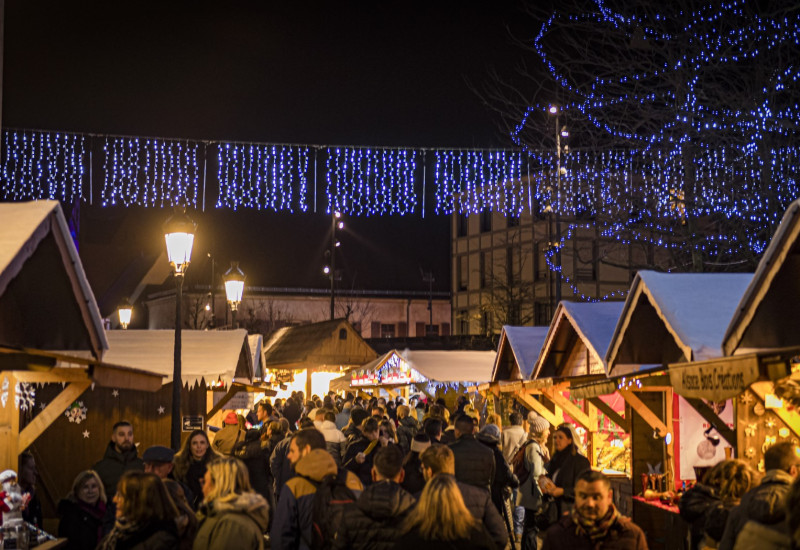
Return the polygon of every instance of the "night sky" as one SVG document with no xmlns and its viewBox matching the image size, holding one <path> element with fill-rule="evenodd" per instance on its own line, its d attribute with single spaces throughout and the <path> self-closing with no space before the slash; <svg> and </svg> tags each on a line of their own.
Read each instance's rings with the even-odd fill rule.
<svg viewBox="0 0 800 550">
<path fill-rule="evenodd" d="M 5 127 L 212 140 L 216 139 L 281 143 L 434 147 L 507 147 L 511 145 L 465 80 L 480 84 L 492 67 L 509 75 L 523 53 L 509 42 L 506 25 L 519 26 L 522 16 L 513 2 L 215 2 L 78 2 L 11 0 L 6 1 L 2 121 Z M 329 221 L 320 202 L 319 212 L 293 215 L 243 210 L 209 210 L 191 213 L 199 225 L 196 259 L 211 251 L 222 264 L 238 259 L 251 285 L 324 287 L 327 283 L 321 271 Z M 438 290 L 449 290 L 449 218 L 435 215 L 429 204 L 425 216 L 348 219 L 341 260 L 347 287 L 400 290 L 425 288 L 418 269 L 433 270 Z M 164 245 L 158 224 L 168 212 L 83 206 L 80 242 L 89 277 L 102 266 L 99 251 L 114 248 L 127 254 L 150 253 Z"/>
</svg>

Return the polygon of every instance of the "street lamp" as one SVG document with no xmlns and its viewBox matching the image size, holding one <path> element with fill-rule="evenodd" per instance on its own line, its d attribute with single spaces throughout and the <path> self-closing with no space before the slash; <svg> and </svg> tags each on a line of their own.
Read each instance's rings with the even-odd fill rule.
<svg viewBox="0 0 800 550">
<path fill-rule="evenodd" d="M 239 267 L 237 262 L 231 262 L 231 268 L 225 273 L 223 277 L 228 304 L 230 305 L 232 313 L 232 324 L 233 328 L 238 328 L 236 324 L 236 315 L 238 307 L 242 300 L 243 291 L 244 287 L 245 275 Z"/>
<path fill-rule="evenodd" d="M 126 298 L 123 302 L 118 308 L 118 313 L 120 324 L 122 329 L 126 329 L 130 323 L 132 315 L 132 310 L 133 308 L 128 298 Z"/>
<path fill-rule="evenodd" d="M 176 451 L 180 450 L 181 426 L 181 408 L 180 404 L 182 384 L 181 371 L 181 319 L 182 291 L 184 276 L 190 262 L 196 226 L 192 220 L 186 215 L 184 210 L 176 208 L 175 212 L 164 225 L 164 230 L 168 259 L 175 275 L 176 289 L 176 304 L 174 354 L 171 431 L 170 440 L 172 449 Z"/>
<path fill-rule="evenodd" d="M 550 245 L 555 247 L 556 280 L 555 284 L 554 301 L 551 305 L 551 314 L 554 312 L 557 305 L 561 300 L 562 272 L 561 253 L 560 206 L 561 177 L 562 173 L 561 160 L 561 139 L 570 137 L 567 127 L 560 124 L 560 108 L 556 105 L 551 105 L 548 110 L 549 114 L 555 117 L 556 157 L 557 162 L 556 173 L 555 202 L 551 201 L 551 214 L 554 218 L 555 230 L 550 239 Z"/>
<path fill-rule="evenodd" d="M 330 318 L 332 321 L 335 317 L 334 304 L 335 306 L 335 286 L 336 270 L 335 266 L 336 258 L 336 249 L 340 246 L 340 242 L 336 238 L 336 230 L 344 230 L 344 223 L 341 219 L 342 215 L 337 211 L 332 211 L 331 220 L 331 241 L 329 250 L 327 252 L 330 257 L 331 265 L 323 267 L 323 273 L 329 276 L 331 285 L 330 300 Z"/>
</svg>

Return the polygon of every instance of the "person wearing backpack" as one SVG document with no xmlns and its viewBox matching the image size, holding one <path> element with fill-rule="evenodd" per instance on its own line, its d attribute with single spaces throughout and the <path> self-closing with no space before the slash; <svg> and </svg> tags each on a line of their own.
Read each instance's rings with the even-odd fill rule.
<svg viewBox="0 0 800 550">
<path fill-rule="evenodd" d="M 550 434 L 550 423 L 540 416 L 531 413 L 528 418 L 529 430 L 529 439 L 517 453 L 512 460 L 512 466 L 519 479 L 521 484 L 518 490 L 520 495 L 519 503 L 525 510 L 521 550 L 536 550 L 538 529 L 536 519 L 542 508 L 544 501 L 542 491 L 538 483 L 538 478 L 546 473 L 544 465 L 549 459 L 546 443 Z M 523 460 L 520 460 L 520 452 Z"/>
<path fill-rule="evenodd" d="M 332 546 L 334 550 L 354 549 L 359 550 L 386 550 L 391 549 L 400 533 L 400 525 L 415 505 L 416 499 L 399 485 L 404 480 L 403 451 L 396 445 L 388 445 L 377 450 L 372 469 L 373 484 L 365 488 L 356 501 L 345 506 L 341 521 L 335 534 Z"/>
<path fill-rule="evenodd" d="M 341 514 L 343 506 L 331 506 L 332 496 L 340 495 L 337 501 L 354 500 L 360 493 L 363 487 L 357 476 L 351 472 L 338 468 L 333 458 L 327 451 L 324 435 L 314 428 L 304 428 L 294 433 L 290 441 L 288 457 L 297 474 L 287 481 L 281 492 L 270 533 L 272 548 L 283 550 L 307 550 L 323 548 L 323 542 L 332 540 L 333 533 L 325 533 L 321 526 L 336 524 L 336 518 L 330 518 L 332 514 Z"/>
</svg>

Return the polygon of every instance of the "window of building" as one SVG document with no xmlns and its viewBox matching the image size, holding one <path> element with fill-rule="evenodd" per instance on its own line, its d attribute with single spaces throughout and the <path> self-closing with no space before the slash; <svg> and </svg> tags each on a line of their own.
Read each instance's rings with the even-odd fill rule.
<svg viewBox="0 0 800 550">
<path fill-rule="evenodd" d="M 480 213 L 480 232 L 483 233 L 492 231 L 492 217 L 493 211 L 486 209 Z"/>
<path fill-rule="evenodd" d="M 506 247 L 506 271 L 507 285 L 510 287 L 515 287 L 518 278 L 515 270 L 515 266 L 514 247 Z"/>
<path fill-rule="evenodd" d="M 466 255 L 458 256 L 457 267 L 457 280 L 458 290 L 467 290 L 468 286 L 468 259 Z"/>
<path fill-rule="evenodd" d="M 487 287 L 487 283 L 488 277 L 487 272 L 488 252 L 481 252 L 479 256 L 479 287 L 482 289 Z"/>
<path fill-rule="evenodd" d="M 380 330 L 381 334 L 380 335 L 381 338 L 395 338 L 395 324 L 380 324 Z"/>
<path fill-rule="evenodd" d="M 470 331 L 469 326 L 469 316 L 467 310 L 461 310 L 458 315 L 459 323 L 459 331 L 461 335 L 469 335 Z"/>
<path fill-rule="evenodd" d="M 483 311 L 481 317 L 481 335 L 487 335 L 491 333 L 491 316 L 489 311 Z"/>
<path fill-rule="evenodd" d="M 535 302 L 535 311 L 534 313 L 535 317 L 534 324 L 538 326 L 546 326 L 550 325 L 551 320 L 552 316 L 552 310 L 548 302 Z"/>
<path fill-rule="evenodd" d="M 464 237 L 468 235 L 468 217 L 467 213 L 460 213 L 457 217 L 457 237 Z"/>
<path fill-rule="evenodd" d="M 507 228 L 510 228 L 519 227 L 520 223 L 520 218 L 519 216 L 507 215 L 506 218 L 507 224 Z"/>
</svg>

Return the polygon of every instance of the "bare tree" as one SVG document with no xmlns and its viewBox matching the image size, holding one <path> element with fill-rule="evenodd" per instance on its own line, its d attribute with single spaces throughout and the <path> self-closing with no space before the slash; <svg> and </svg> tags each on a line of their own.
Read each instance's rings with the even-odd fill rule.
<svg viewBox="0 0 800 550">
<path fill-rule="evenodd" d="M 532 324 L 534 312 L 531 306 L 534 296 L 534 283 L 532 279 L 528 279 L 523 276 L 526 264 L 531 260 L 529 249 L 523 247 L 519 233 L 512 233 L 510 237 L 505 237 L 505 255 L 500 258 L 492 258 L 491 262 L 481 268 L 484 272 L 478 274 L 486 291 L 481 294 L 480 310 L 482 317 L 481 334 L 490 336 L 497 329 L 504 325 L 512 325 L 516 326 Z"/>
</svg>

